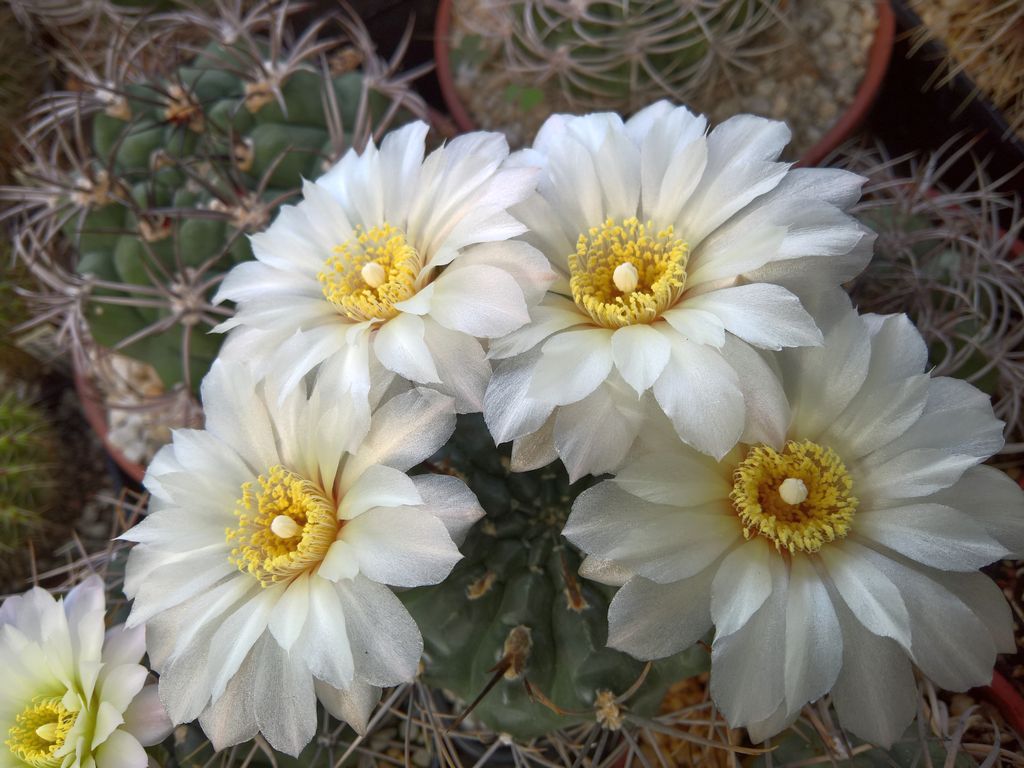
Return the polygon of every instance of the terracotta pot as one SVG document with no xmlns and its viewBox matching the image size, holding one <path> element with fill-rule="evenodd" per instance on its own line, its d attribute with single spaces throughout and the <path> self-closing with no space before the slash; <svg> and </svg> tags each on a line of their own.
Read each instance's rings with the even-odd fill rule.
<svg viewBox="0 0 1024 768">
<path fill-rule="evenodd" d="M 144 467 L 126 457 L 123 452 L 109 441 L 109 432 L 105 405 L 101 394 L 76 362 L 74 369 L 74 384 L 87 422 L 100 439 L 106 451 L 125 474 L 137 483 L 141 484 L 146 471 Z"/>
<path fill-rule="evenodd" d="M 877 96 L 890 61 L 895 35 L 895 19 L 889 0 L 876 0 L 878 21 L 864 77 L 851 104 L 819 142 L 806 151 L 800 159 L 798 165 L 809 166 L 815 165 L 848 138 L 863 123 Z M 442 94 L 454 122 L 463 131 L 476 130 L 477 126 L 459 97 L 455 86 L 449 45 L 453 0 L 440 0 L 436 16 L 434 35 L 435 66 Z"/>
</svg>

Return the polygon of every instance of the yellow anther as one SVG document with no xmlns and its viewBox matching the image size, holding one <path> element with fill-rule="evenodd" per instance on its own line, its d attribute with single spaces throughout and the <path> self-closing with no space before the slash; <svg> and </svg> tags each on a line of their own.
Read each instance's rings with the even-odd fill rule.
<svg viewBox="0 0 1024 768">
<path fill-rule="evenodd" d="M 827 543 L 846 536 L 859 501 L 851 494 L 852 481 L 841 459 L 830 449 L 807 440 L 800 442 L 788 442 L 781 453 L 765 445 L 753 446 L 735 472 L 733 489 L 729 497 L 743 525 L 745 538 L 760 535 L 771 540 L 779 551 L 814 553 Z"/>
<path fill-rule="evenodd" d="M 8 731 L 8 738 L 4 743 L 19 764 L 23 763 L 34 768 L 59 768 L 65 759 L 57 754 L 64 745 L 66 739 L 77 718 L 77 713 L 69 710 L 62 704 L 62 696 L 38 697 L 15 717 L 15 721 Z"/>
<path fill-rule="evenodd" d="M 400 314 L 394 305 L 413 296 L 418 290 L 417 282 L 423 265 L 419 255 L 399 229 L 386 223 L 365 231 L 357 225 L 352 239 L 334 248 L 318 277 L 325 298 L 333 304 L 341 314 L 357 322 L 375 319 L 388 319 Z"/>
<path fill-rule="evenodd" d="M 226 540 L 233 545 L 229 558 L 240 570 L 252 574 L 264 586 L 291 579 L 318 566 L 337 537 L 339 526 L 335 507 L 318 486 L 276 464 L 257 479 L 258 490 L 251 481 L 242 485 L 242 494 L 236 505 L 237 528 L 226 530 Z"/>
<path fill-rule="evenodd" d="M 642 223 L 634 216 L 618 224 L 611 219 L 579 236 L 575 253 L 569 255 L 570 285 L 575 302 L 600 326 L 612 328 L 641 323 L 650 323 L 675 304 L 682 294 L 685 285 L 688 244 L 676 237 L 672 225 L 655 233 L 652 222 Z"/>
</svg>

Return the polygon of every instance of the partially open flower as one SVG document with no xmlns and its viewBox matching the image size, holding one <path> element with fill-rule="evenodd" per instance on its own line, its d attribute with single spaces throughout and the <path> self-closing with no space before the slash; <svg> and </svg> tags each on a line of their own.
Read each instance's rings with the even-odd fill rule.
<svg viewBox="0 0 1024 768">
<path fill-rule="evenodd" d="M 913 665 L 941 687 L 958 692 L 990 681 L 996 653 L 1015 649 L 1010 611 L 999 589 L 977 569 L 1007 555 L 1024 553 L 1024 493 L 1006 474 L 979 464 L 1002 447 L 1001 427 L 987 398 L 968 383 L 926 374 L 926 345 L 905 316 L 857 316 L 846 302 L 818 313 L 825 334 L 823 347 L 783 351 L 778 356 L 784 391 L 775 393 L 779 415 L 760 441 L 740 444 L 719 463 L 681 443 L 673 434 L 659 441 L 661 449 L 641 456 L 578 498 L 563 533 L 590 555 L 580 572 L 608 583 L 623 584 L 609 608 L 609 644 L 645 660 L 667 656 L 694 643 L 714 627 L 711 688 L 713 698 L 733 726 L 747 726 L 756 742 L 792 724 L 803 705 L 830 692 L 843 727 L 872 742 L 887 746 L 902 734 L 918 709 Z"/>
<path fill-rule="evenodd" d="M 790 135 L 784 124 L 746 115 L 731 118 L 706 135 L 707 120 L 660 101 L 623 123 L 616 115 L 554 116 L 543 125 L 533 148 L 513 158 L 544 169 L 536 194 L 511 210 L 529 229 L 519 237 L 544 252 L 558 276 L 542 303 L 530 310 L 531 323 L 490 345 L 490 357 L 502 358 L 485 398 L 484 414 L 497 441 L 516 440 L 514 457 L 542 462 L 561 456 L 573 477 L 612 470 L 625 456 L 644 422 L 637 401 L 651 400 L 670 418 L 681 440 L 719 459 L 739 440 L 756 436 L 759 422 L 773 417 L 761 393 L 772 375 L 753 347 L 776 349 L 820 344 L 820 332 L 800 301 L 833 289 L 860 272 L 870 257 L 872 236 L 844 211 L 858 199 L 862 177 L 838 170 L 797 169 L 775 161 Z"/>
<path fill-rule="evenodd" d="M 97 576 L 91 576 L 58 601 L 40 587 L 7 599 L 0 608 L 0 654 L 4 667 L 4 681 L 0 688 L 0 766 L 15 768 L 146 768 L 149 759 L 143 747 L 159 743 L 170 733 L 171 725 L 157 697 L 156 685 L 145 685 L 149 671 L 139 663 L 145 652 L 144 629 L 116 626 L 105 632 L 104 582 Z"/>
<path fill-rule="evenodd" d="M 441 582 L 461 556 L 456 545 L 482 513 L 472 492 L 458 478 L 426 474 L 410 478 L 405 472 L 435 452 L 450 437 L 456 421 L 449 397 L 430 390 L 412 390 L 390 399 L 373 416 L 372 426 L 355 415 L 352 401 L 314 389 L 308 397 L 297 389 L 281 398 L 269 379 L 257 384 L 248 367 L 219 361 L 202 385 L 207 430 L 180 430 L 151 463 L 145 482 L 152 495 L 151 514 L 122 537 L 136 543 L 126 564 L 125 593 L 135 599 L 128 626 L 147 625 L 150 659 L 160 674 L 160 695 L 174 723 L 198 719 L 217 749 L 251 739 L 259 730 L 276 749 L 296 755 L 315 735 L 317 697 L 330 713 L 362 731 L 383 687 L 411 681 L 415 676 L 423 642 L 416 624 L 387 585 L 410 587 Z"/>
<path fill-rule="evenodd" d="M 269 230 L 251 238 L 256 261 L 239 264 L 226 278 L 216 297 L 238 302 L 238 313 L 217 330 L 235 329 L 225 347 L 225 356 L 256 361 L 262 370 L 287 370 L 285 392 L 318 365 L 331 387 L 352 393 L 365 410 L 371 380 L 399 376 L 454 396 L 459 412 L 479 411 L 491 369 L 480 340 L 504 335 L 529 321 L 528 306 L 539 301 L 553 276 L 543 256 L 524 242 L 507 240 L 525 228 L 505 210 L 524 199 L 535 188 L 536 168 L 505 167 L 508 145 L 500 134 L 478 132 L 459 137 L 423 158 L 427 126 L 419 121 L 386 135 L 379 150 L 371 144 L 361 155 L 350 150 L 326 175 L 303 185 L 304 200 L 296 206 L 284 206 Z"/>
</svg>

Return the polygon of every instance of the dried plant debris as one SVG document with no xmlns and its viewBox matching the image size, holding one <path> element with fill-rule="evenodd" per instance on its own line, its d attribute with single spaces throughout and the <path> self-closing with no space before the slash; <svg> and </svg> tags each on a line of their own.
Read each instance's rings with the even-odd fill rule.
<svg viewBox="0 0 1024 768">
<path fill-rule="evenodd" d="M 878 234 L 873 261 L 851 287 L 860 310 L 882 313 L 907 312 L 927 341 L 935 374 L 963 378 L 992 396 L 996 415 L 1005 421 L 1006 446 L 994 462 L 1010 467 L 1024 465 L 1024 274 L 1020 236 L 1024 225 L 1020 199 L 1002 189 L 1003 179 L 991 179 L 980 161 L 975 160 L 971 176 L 955 186 L 944 179 L 953 164 L 970 156 L 970 145 L 957 137 L 930 155 L 891 157 L 883 145 L 849 144 L 838 151 L 832 162 L 867 176 L 863 197 L 853 211 Z"/>
</svg>

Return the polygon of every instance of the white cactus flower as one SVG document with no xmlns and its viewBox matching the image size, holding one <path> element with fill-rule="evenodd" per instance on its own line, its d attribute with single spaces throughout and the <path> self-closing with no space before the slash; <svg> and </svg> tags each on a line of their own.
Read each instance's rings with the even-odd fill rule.
<svg viewBox="0 0 1024 768">
<path fill-rule="evenodd" d="M 157 744 L 169 735 L 172 726 L 158 699 L 156 685 L 146 683 L 149 671 L 139 663 L 145 653 L 144 628 L 127 629 L 119 625 L 106 631 L 104 585 L 99 576 L 91 576 L 58 600 L 40 587 L 7 599 L 0 608 L 0 656 L 3 660 L 4 680 L 0 690 L 0 765 L 4 768 L 146 768 L 149 762 L 144 747 Z"/>
<path fill-rule="evenodd" d="M 150 515 L 121 537 L 135 542 L 126 567 L 125 593 L 135 601 L 127 625 L 147 625 L 150 659 L 160 675 L 160 696 L 175 724 L 197 719 L 218 749 L 262 735 L 278 750 L 295 755 L 314 737 L 317 698 L 331 714 L 362 732 L 383 688 L 413 680 L 423 645 L 418 627 L 388 585 L 410 587 L 441 582 L 461 557 L 456 544 L 483 513 L 471 491 L 458 478 L 429 474 L 410 477 L 405 473 L 445 444 L 456 424 L 450 398 L 430 390 L 411 390 L 386 401 L 373 415 L 372 423 L 354 415 L 355 404 L 315 387 L 310 394 L 294 389 L 282 397 L 268 378 L 259 383 L 247 367 L 218 360 L 202 385 L 206 430 L 179 430 L 151 464 L 144 483 L 152 494 Z"/>
<path fill-rule="evenodd" d="M 526 228 L 506 211 L 534 190 L 537 169 L 505 166 L 508 144 L 500 134 L 479 132 L 461 136 L 424 157 L 427 125 L 418 121 L 386 135 L 379 149 L 371 143 L 361 155 L 352 150 L 316 182 L 304 182 L 302 203 L 284 207 L 268 230 L 251 238 L 256 261 L 239 264 L 227 275 L 215 299 L 237 301 L 237 313 L 216 330 L 234 329 L 222 353 L 229 358 L 257 361 L 260 371 L 287 370 L 282 388 L 288 391 L 316 367 L 335 390 L 351 393 L 366 412 L 371 385 L 397 376 L 451 395 L 459 412 L 479 412 L 491 369 L 481 341 L 507 334 L 529 321 L 528 307 L 538 302 L 554 277 L 542 255 L 525 242 L 508 240 Z"/>
<path fill-rule="evenodd" d="M 783 390 L 774 393 L 778 416 L 756 443 L 741 443 L 719 462 L 686 446 L 670 433 L 657 450 L 630 461 L 613 477 L 579 496 L 563 533 L 590 555 L 580 572 L 605 582 L 623 584 L 609 608 L 609 644 L 644 660 L 668 656 L 694 643 L 714 627 L 711 696 L 733 726 L 747 726 L 755 742 L 779 732 L 795 720 L 802 706 L 830 692 L 843 727 L 868 740 L 887 747 L 902 734 L 918 709 L 914 666 L 945 690 L 960 691 L 990 682 L 996 653 L 1015 650 L 1010 610 L 998 587 L 977 569 L 1010 554 L 1024 555 L 1024 493 L 1010 477 L 981 463 L 1002 448 L 1002 428 L 986 396 L 964 381 L 927 375 L 926 344 L 905 316 L 858 316 L 846 302 L 821 313 L 824 347 L 787 350 L 777 355 Z"/>
<path fill-rule="evenodd" d="M 513 161 L 543 168 L 537 192 L 511 212 L 529 227 L 519 238 L 541 249 L 558 276 L 542 303 L 530 310 L 531 323 L 490 345 L 489 356 L 501 359 L 485 398 L 484 414 L 497 441 L 514 440 L 518 467 L 562 457 L 573 477 L 612 470 L 622 461 L 644 423 L 638 401 L 652 401 L 670 418 L 681 440 L 719 459 L 740 440 L 756 437 L 760 422 L 774 417 L 762 395 L 772 373 L 754 350 L 818 345 L 822 336 L 801 301 L 836 288 L 860 272 L 869 260 L 873 236 L 843 211 L 858 199 L 862 178 L 848 172 L 825 169 L 796 169 L 775 160 L 791 135 L 784 124 L 748 115 L 732 117 L 706 135 L 707 119 L 660 101 L 623 123 L 617 115 L 553 116 L 543 125 L 533 147 L 513 157 Z"/>
</svg>

